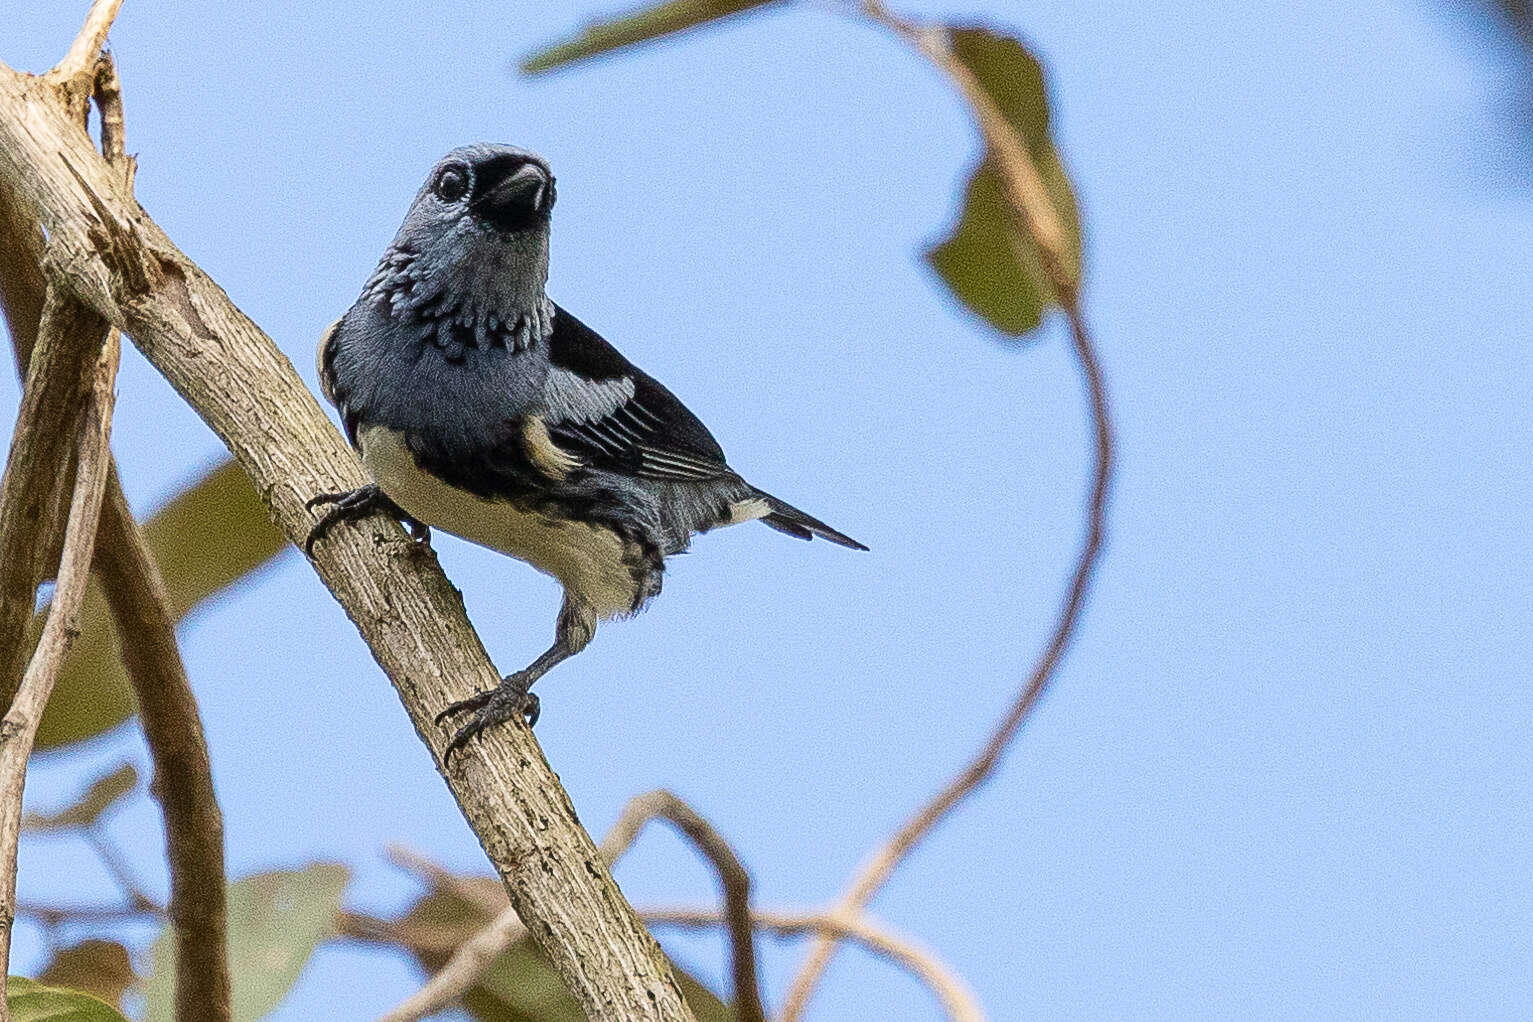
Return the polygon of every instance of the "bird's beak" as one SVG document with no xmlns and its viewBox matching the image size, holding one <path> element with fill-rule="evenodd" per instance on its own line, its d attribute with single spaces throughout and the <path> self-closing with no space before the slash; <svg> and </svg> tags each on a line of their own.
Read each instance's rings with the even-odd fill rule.
<svg viewBox="0 0 1533 1022">
<path fill-rule="evenodd" d="M 525 210 L 546 212 L 552 196 L 551 180 L 547 172 L 536 164 L 527 163 L 489 190 L 485 195 L 483 201 L 492 211 L 503 213 Z"/>
</svg>

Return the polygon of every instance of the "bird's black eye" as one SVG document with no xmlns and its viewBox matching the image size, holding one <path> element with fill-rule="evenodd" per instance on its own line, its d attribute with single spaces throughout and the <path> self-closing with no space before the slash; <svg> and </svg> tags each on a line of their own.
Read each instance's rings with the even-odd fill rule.
<svg viewBox="0 0 1533 1022">
<path fill-rule="evenodd" d="M 462 198 L 468 189 L 468 176 L 466 170 L 461 165 L 453 164 L 442 169 L 438 174 L 433 187 L 437 196 L 447 203 L 455 202 Z"/>
</svg>

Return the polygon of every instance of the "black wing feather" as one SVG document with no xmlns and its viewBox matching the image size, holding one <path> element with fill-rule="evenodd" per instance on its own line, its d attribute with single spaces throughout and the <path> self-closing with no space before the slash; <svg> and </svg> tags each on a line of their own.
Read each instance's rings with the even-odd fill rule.
<svg viewBox="0 0 1533 1022">
<path fill-rule="evenodd" d="M 604 416 L 583 421 L 551 419 L 547 424 L 554 441 L 594 467 L 657 479 L 706 480 L 729 474 L 723 450 L 707 428 L 668 389 L 628 361 L 601 336 L 557 305 L 549 348 L 551 364 L 596 384 L 626 379 L 633 381 L 633 397 Z"/>
</svg>

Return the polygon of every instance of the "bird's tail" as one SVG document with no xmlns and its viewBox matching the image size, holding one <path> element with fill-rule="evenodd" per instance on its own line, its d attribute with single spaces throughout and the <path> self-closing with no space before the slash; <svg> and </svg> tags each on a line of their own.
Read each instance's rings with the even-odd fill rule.
<svg viewBox="0 0 1533 1022">
<path fill-rule="evenodd" d="M 817 536 L 851 549 L 865 551 L 869 548 L 817 519 L 777 498 L 758 490 L 758 495 L 766 501 L 770 511 L 759 519 L 773 529 L 800 539 L 809 540 Z"/>
</svg>

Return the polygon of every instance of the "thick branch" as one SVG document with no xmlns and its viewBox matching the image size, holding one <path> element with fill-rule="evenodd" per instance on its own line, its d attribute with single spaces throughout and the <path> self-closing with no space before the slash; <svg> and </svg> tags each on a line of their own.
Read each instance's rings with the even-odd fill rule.
<svg viewBox="0 0 1533 1022">
<path fill-rule="evenodd" d="M 282 354 L 133 202 L 81 130 L 43 89 L 0 66 L 0 180 L 70 258 L 63 263 L 69 284 L 87 301 L 132 337 L 135 344 L 225 442 L 265 497 L 276 521 L 294 541 L 302 541 L 313 521 L 303 502 L 314 493 L 350 489 L 366 481 L 360 467 Z M 451 775 L 443 774 L 532 933 L 592 1020 L 691 1019 L 668 961 L 619 892 L 528 729 L 509 725 L 471 746 Z M 451 701 L 500 681 L 451 586 L 432 561 L 420 558 L 397 525 L 376 519 L 335 532 L 320 546 L 316 570 L 359 629 L 439 763 L 446 736 L 431 718 Z"/>
<path fill-rule="evenodd" d="M 56 589 L 44 630 L 12 703 L 0 724 L 0 1020 L 7 1019 L 4 977 L 9 960 L 10 938 L 15 915 L 16 859 L 26 766 L 42 712 L 70 647 L 79 630 L 79 615 L 84 598 L 110 458 L 108 442 L 119 350 L 116 332 L 109 332 L 99 352 L 85 411 L 76 434 L 79 446 L 78 464 Z M 69 302 L 50 288 L 47 310 L 52 312 L 56 302 Z M 51 346 L 53 336 L 46 331 L 41 336 L 41 355 Z M 80 319 L 91 324 L 100 323 L 99 317 L 81 310 Z M 45 324 L 61 317 L 50 317 L 45 311 Z"/>
<path fill-rule="evenodd" d="M 757 909 L 750 915 L 754 927 L 785 936 L 814 935 L 837 942 L 852 941 L 861 944 L 871 952 L 900 966 L 929 988 L 939 1001 L 951 1022 L 985 1022 L 985 1016 L 977 999 L 966 983 L 934 953 L 921 947 L 912 939 L 896 935 L 865 917 L 846 919 L 808 913 L 772 912 Z M 710 910 L 654 909 L 640 912 L 651 925 L 687 928 L 710 928 L 731 924 L 719 913 Z"/>
<path fill-rule="evenodd" d="M 989 779 L 1050 682 L 1079 624 L 1081 609 L 1103 547 L 1106 509 L 1113 467 L 1113 435 L 1104 379 L 1080 305 L 1077 287 L 1068 269 L 1064 230 L 1027 148 L 993 99 L 952 50 L 946 29 L 917 26 L 895 16 L 878 0 L 863 0 L 863 12 L 911 43 L 951 79 L 970 106 L 984 140 L 1005 181 L 1009 210 L 1019 229 L 1036 244 L 1042 266 L 1070 323 L 1072 344 L 1086 384 L 1094 434 L 1094 471 L 1086 508 L 1085 535 L 1066 594 L 1044 648 L 1015 699 L 977 755 L 864 862 L 832 913 L 839 920 L 855 919 L 906 856 L 965 799 Z M 782 1022 L 797 1022 L 837 945 L 823 936 L 815 944 L 789 989 Z"/>
</svg>

